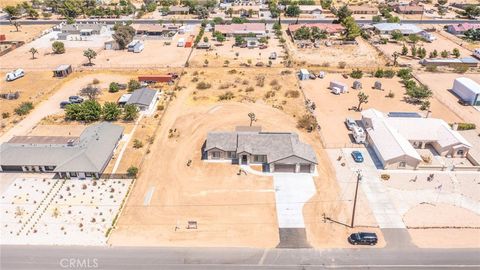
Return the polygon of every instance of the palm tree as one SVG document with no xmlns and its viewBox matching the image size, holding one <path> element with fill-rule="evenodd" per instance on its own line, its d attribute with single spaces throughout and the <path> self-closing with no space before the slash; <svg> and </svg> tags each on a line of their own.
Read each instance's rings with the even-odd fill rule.
<svg viewBox="0 0 480 270">
<path fill-rule="evenodd" d="M 38 50 L 32 47 L 29 51 L 32 55 L 32 59 L 35 59 L 35 54 L 39 53 L 38 52 Z"/>
</svg>

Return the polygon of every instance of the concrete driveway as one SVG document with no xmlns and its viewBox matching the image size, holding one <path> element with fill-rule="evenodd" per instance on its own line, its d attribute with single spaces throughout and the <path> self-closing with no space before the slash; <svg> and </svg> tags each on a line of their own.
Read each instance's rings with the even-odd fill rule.
<svg viewBox="0 0 480 270">
<path fill-rule="evenodd" d="M 316 192 L 316 188 L 312 176 L 308 174 L 299 174 L 273 173 L 276 204 L 277 220 L 278 220 L 280 241 L 278 247 L 285 248 L 303 248 L 310 247 L 306 237 L 305 226 L 303 214 L 303 208 L 305 204 Z"/>
</svg>

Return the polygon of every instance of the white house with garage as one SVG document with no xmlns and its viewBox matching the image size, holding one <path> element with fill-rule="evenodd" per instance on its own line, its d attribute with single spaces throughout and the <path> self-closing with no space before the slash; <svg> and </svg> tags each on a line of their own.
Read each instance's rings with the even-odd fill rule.
<svg viewBox="0 0 480 270">
<path fill-rule="evenodd" d="M 147 88 L 141 88 L 136 90 L 130 95 L 125 103 L 126 104 L 132 104 L 136 106 L 140 111 L 145 113 L 146 114 L 151 114 L 155 111 L 155 107 L 158 100 L 159 92 L 158 90 Z M 120 100 L 125 99 L 122 95 Z"/>
<path fill-rule="evenodd" d="M 314 173 L 317 162 L 316 155 L 311 146 L 300 142 L 298 135 L 296 133 L 284 132 L 262 132 L 260 127 L 237 127 L 235 132 L 212 132 L 208 133 L 206 142 L 203 151 L 203 158 L 207 160 L 224 160 L 243 165 L 255 164 L 262 165 L 264 172 L 310 173 Z"/>
<path fill-rule="evenodd" d="M 369 109 L 362 112 L 362 122 L 368 134 L 367 140 L 381 162 L 384 169 L 415 169 L 423 161 L 416 149 L 422 149 L 430 147 L 440 156 L 466 158 L 472 145 L 455 130 L 454 130 L 444 121 L 440 119 L 406 116 L 387 116 L 375 109 Z"/>
</svg>

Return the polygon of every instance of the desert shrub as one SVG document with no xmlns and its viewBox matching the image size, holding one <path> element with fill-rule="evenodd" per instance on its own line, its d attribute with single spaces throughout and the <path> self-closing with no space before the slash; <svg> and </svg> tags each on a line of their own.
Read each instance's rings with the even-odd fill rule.
<svg viewBox="0 0 480 270">
<path fill-rule="evenodd" d="M 264 96 L 265 98 L 266 99 L 271 98 L 275 96 L 275 91 L 269 90 L 271 91 L 267 91 Z"/>
<path fill-rule="evenodd" d="M 201 82 L 199 82 L 196 87 L 197 89 L 202 90 L 203 90 L 211 88 L 211 84 L 203 81 Z"/>
<path fill-rule="evenodd" d="M 388 174 L 381 174 L 381 179 L 387 181 L 385 180 L 389 180 L 390 179 L 390 175 Z"/>
<path fill-rule="evenodd" d="M 297 90 L 290 90 L 285 93 L 285 97 L 296 98 L 298 98 L 300 96 L 300 92 Z"/>
<path fill-rule="evenodd" d="M 133 143 L 133 148 L 138 149 L 143 147 L 143 142 L 137 139 L 135 139 Z"/>
<path fill-rule="evenodd" d="M 162 111 L 164 110 L 165 106 L 163 105 L 158 105 L 157 108 L 157 110 Z"/>
<path fill-rule="evenodd" d="M 309 114 L 305 114 L 299 118 L 297 122 L 297 128 L 301 128 L 311 132 L 312 131 L 317 127 L 317 122 L 314 116 Z"/>
<path fill-rule="evenodd" d="M 292 74 L 292 71 L 290 70 L 282 70 L 281 73 L 281 75 L 287 75 Z"/>
<path fill-rule="evenodd" d="M 265 82 L 265 76 L 263 75 L 257 75 L 256 78 L 256 86 L 261 87 L 263 87 Z"/>
<path fill-rule="evenodd" d="M 249 83 L 249 81 L 247 80 L 243 80 L 242 83 L 244 85 L 248 85 Z"/>
<path fill-rule="evenodd" d="M 3 112 L 2 115 L 2 119 L 5 119 L 10 117 L 10 113 L 8 112 Z"/>
<path fill-rule="evenodd" d="M 476 129 L 476 125 L 473 123 L 458 123 L 457 131 L 458 130 L 471 130 Z"/>
<path fill-rule="evenodd" d="M 131 79 L 128 83 L 128 91 L 131 92 L 135 90 L 140 88 L 141 86 L 141 85 L 137 80 Z"/>
<path fill-rule="evenodd" d="M 346 62 L 342 61 L 341 60 L 338 64 L 338 67 L 342 69 L 344 69 L 346 66 L 347 65 Z"/>
<path fill-rule="evenodd" d="M 138 169 L 138 168 L 132 165 L 133 166 L 130 166 L 127 170 L 127 175 L 130 177 L 136 177 L 136 174 L 137 176 L 139 170 Z"/>
<path fill-rule="evenodd" d="M 254 91 L 254 87 L 250 86 L 251 87 L 247 87 L 245 90 L 245 92 L 253 92 Z"/>
<path fill-rule="evenodd" d="M 357 70 L 353 70 L 350 75 L 352 78 L 359 79 L 363 77 L 363 71 L 359 70 L 361 69 L 355 69 Z"/>
<path fill-rule="evenodd" d="M 464 74 L 462 73 L 466 73 L 468 71 L 469 67 L 464 65 L 453 65 L 453 68 L 454 72 Z"/>
<path fill-rule="evenodd" d="M 275 86 L 279 84 L 278 81 L 279 80 L 274 79 L 270 82 L 270 86 Z"/>
<path fill-rule="evenodd" d="M 219 89 L 224 90 L 222 89 L 227 89 L 232 85 L 229 83 L 224 83 L 220 85 L 219 88 Z"/>
<path fill-rule="evenodd" d="M 382 69 L 377 69 L 374 74 L 374 77 L 379 78 L 383 78 L 385 75 L 385 71 Z"/>
<path fill-rule="evenodd" d="M 231 74 L 236 74 L 237 72 L 237 70 L 235 69 L 231 69 L 233 70 L 229 70 L 228 73 Z"/>
<path fill-rule="evenodd" d="M 330 63 L 328 62 L 324 62 L 320 65 L 323 67 L 330 67 Z"/>
<path fill-rule="evenodd" d="M 14 110 L 16 114 L 21 116 L 26 115 L 31 111 L 34 107 L 32 102 L 23 102 Z"/>
<path fill-rule="evenodd" d="M 230 100 L 234 98 L 234 93 L 230 91 L 228 91 L 218 96 L 218 98 L 220 101 L 225 100 Z"/>
<path fill-rule="evenodd" d="M 394 98 L 395 96 L 395 95 L 392 91 L 388 91 L 390 92 L 385 96 L 389 98 Z"/>
<path fill-rule="evenodd" d="M 384 73 L 384 77 L 389 78 L 393 78 L 395 75 L 396 74 L 394 70 L 388 69 L 389 70 L 385 70 Z"/>
<path fill-rule="evenodd" d="M 438 70 L 437 66 L 427 66 L 426 69 L 426 71 L 431 72 L 436 72 Z"/>
<path fill-rule="evenodd" d="M 92 81 L 92 85 L 93 83 L 95 85 L 100 83 L 100 81 L 96 78 L 95 77 Z"/>
<path fill-rule="evenodd" d="M 119 84 L 115 82 L 111 82 L 109 86 L 109 92 L 114 93 L 119 91 Z"/>
<path fill-rule="evenodd" d="M 52 44 L 52 51 L 56 54 L 61 54 L 65 53 L 65 47 L 63 42 L 58 41 L 54 41 Z"/>
<path fill-rule="evenodd" d="M 398 70 L 397 75 L 399 77 L 403 79 L 404 80 L 408 80 L 412 78 L 413 77 L 411 73 L 412 71 L 411 69 L 405 68 L 406 69 L 402 69 Z"/>
</svg>

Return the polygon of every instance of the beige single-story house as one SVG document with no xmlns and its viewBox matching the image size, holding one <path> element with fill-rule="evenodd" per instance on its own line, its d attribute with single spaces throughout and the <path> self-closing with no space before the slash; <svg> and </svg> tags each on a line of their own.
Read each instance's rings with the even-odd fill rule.
<svg viewBox="0 0 480 270">
<path fill-rule="evenodd" d="M 299 5 L 300 13 L 303 14 L 311 14 L 316 15 L 323 14 L 323 10 L 321 6 L 322 5 Z"/>
<path fill-rule="evenodd" d="M 453 130 L 444 120 L 433 118 L 411 117 L 398 116 L 387 116 L 375 109 L 369 109 L 362 112 L 362 122 L 368 134 L 367 140 L 385 169 L 415 169 L 423 161 L 416 149 L 423 149 L 429 147 L 436 151 L 439 156 L 463 158 L 467 157 L 468 152 L 472 145 L 455 130 Z"/>
<path fill-rule="evenodd" d="M 355 15 L 377 15 L 379 12 L 378 8 L 373 6 L 365 5 L 361 5 L 359 6 L 349 6 L 348 9 Z"/>
<path fill-rule="evenodd" d="M 260 127 L 237 127 L 236 131 L 232 132 L 212 132 L 208 133 L 203 151 L 203 158 L 207 160 L 227 160 L 237 164 L 246 165 L 253 164 L 262 165 L 263 171 L 270 172 L 309 173 L 314 173 L 317 162 L 316 155 L 311 146 L 300 142 L 298 135 L 296 133 L 284 132 L 262 132 Z"/>
</svg>

